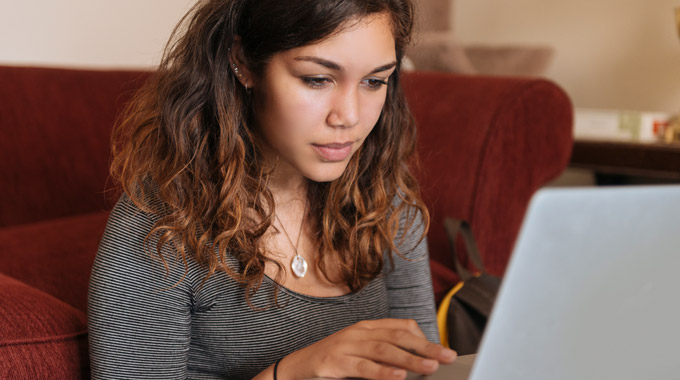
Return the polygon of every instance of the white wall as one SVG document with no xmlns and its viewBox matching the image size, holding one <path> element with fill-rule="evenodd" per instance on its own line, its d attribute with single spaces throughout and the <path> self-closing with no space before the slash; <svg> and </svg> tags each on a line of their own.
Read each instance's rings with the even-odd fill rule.
<svg viewBox="0 0 680 380">
<path fill-rule="evenodd" d="M 125 67 L 142 68 L 157 65 L 162 54 L 162 50 L 175 25 L 196 0 L 0 0 L 0 64 L 84 67 Z"/>
<path fill-rule="evenodd" d="M 555 47 L 556 55 L 547 76 L 560 84 L 571 96 L 576 106 L 673 112 L 680 111 L 680 40 L 674 25 L 674 8 L 680 6 L 680 0 L 457 0 L 454 15 L 455 34 L 464 43 L 507 44 L 546 44 Z"/>
</svg>

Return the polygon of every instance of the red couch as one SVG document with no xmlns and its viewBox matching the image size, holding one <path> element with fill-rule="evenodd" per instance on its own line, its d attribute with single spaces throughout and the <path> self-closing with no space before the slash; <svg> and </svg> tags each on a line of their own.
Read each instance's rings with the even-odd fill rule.
<svg viewBox="0 0 680 380">
<path fill-rule="evenodd" d="M 110 129 L 123 106 L 149 73 L 126 71 L 103 71 L 16 67 L 0 67 L 0 177 L 3 183 L 0 189 L 0 379 L 72 379 L 90 377 L 87 348 L 86 299 L 90 268 L 111 207 L 118 194 L 108 176 Z M 510 78 L 467 77 L 430 73 L 404 74 L 404 85 L 411 107 L 420 127 L 419 148 L 422 191 L 433 217 L 429 236 L 435 292 L 438 297 L 457 280 L 453 273 L 441 221 L 447 215 L 469 220 L 479 241 L 479 247 L 491 273 L 503 274 L 530 196 L 542 185 L 559 174 L 566 166 L 571 150 L 572 109 L 569 99 L 559 87 L 545 80 Z"/>
</svg>

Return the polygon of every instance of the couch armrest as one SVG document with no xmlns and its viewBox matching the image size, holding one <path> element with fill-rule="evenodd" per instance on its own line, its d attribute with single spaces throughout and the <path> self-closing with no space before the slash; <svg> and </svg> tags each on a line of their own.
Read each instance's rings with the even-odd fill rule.
<svg viewBox="0 0 680 380">
<path fill-rule="evenodd" d="M 554 83 L 541 79 L 530 79 L 472 76 L 459 76 L 442 73 L 415 72 L 403 75 L 404 86 L 411 110 L 419 126 L 418 150 L 421 163 L 418 174 L 424 199 L 430 209 L 432 221 L 428 236 L 431 258 L 447 267 L 453 267 L 442 223 L 446 215 L 470 221 L 487 268 L 493 274 L 501 275 L 505 269 L 529 201 L 534 192 L 563 171 L 569 160 L 572 144 L 572 105 L 567 95 Z"/>
</svg>

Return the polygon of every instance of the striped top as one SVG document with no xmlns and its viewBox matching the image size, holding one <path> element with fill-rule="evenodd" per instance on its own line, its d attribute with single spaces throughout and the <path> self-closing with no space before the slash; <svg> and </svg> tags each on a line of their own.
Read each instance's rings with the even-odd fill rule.
<svg viewBox="0 0 680 380">
<path fill-rule="evenodd" d="M 144 240 L 158 217 L 142 212 L 124 194 L 111 214 L 93 266 L 90 282 L 88 312 L 90 355 L 92 379 L 250 379 L 281 357 L 307 346 L 359 321 L 383 318 L 410 318 L 416 320 L 428 339 L 438 342 L 435 312 L 426 241 L 417 242 L 423 230 L 422 223 L 416 223 L 403 240 L 397 236 L 398 248 L 409 260 L 394 255 L 394 271 L 386 260 L 385 272 L 358 292 L 336 297 L 314 297 L 280 287 L 278 308 L 271 303 L 275 283 L 268 276 L 251 300 L 256 311 L 245 302 L 244 288 L 223 272 L 215 273 L 200 287 L 207 271 L 190 259 L 185 279 L 183 263 L 173 260 L 167 244 L 163 249 L 170 268 L 167 273 L 161 262 L 144 250 Z"/>
</svg>

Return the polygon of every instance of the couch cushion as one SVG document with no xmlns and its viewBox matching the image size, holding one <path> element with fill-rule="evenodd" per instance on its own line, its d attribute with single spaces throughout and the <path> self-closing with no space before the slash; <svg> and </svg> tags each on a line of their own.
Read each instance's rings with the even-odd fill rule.
<svg viewBox="0 0 680 380">
<path fill-rule="evenodd" d="M 87 293 L 90 271 L 96 252 L 108 218 L 108 212 L 102 212 L 0 229 L 0 273 L 10 276 L 45 292 L 84 312 L 86 311 Z"/>
<path fill-rule="evenodd" d="M 87 353 L 87 338 L 85 314 L 47 294 L 10 277 L 0 273 L 0 349 L 0 379 L 72 379 L 89 378 L 89 365 Z"/>
</svg>

